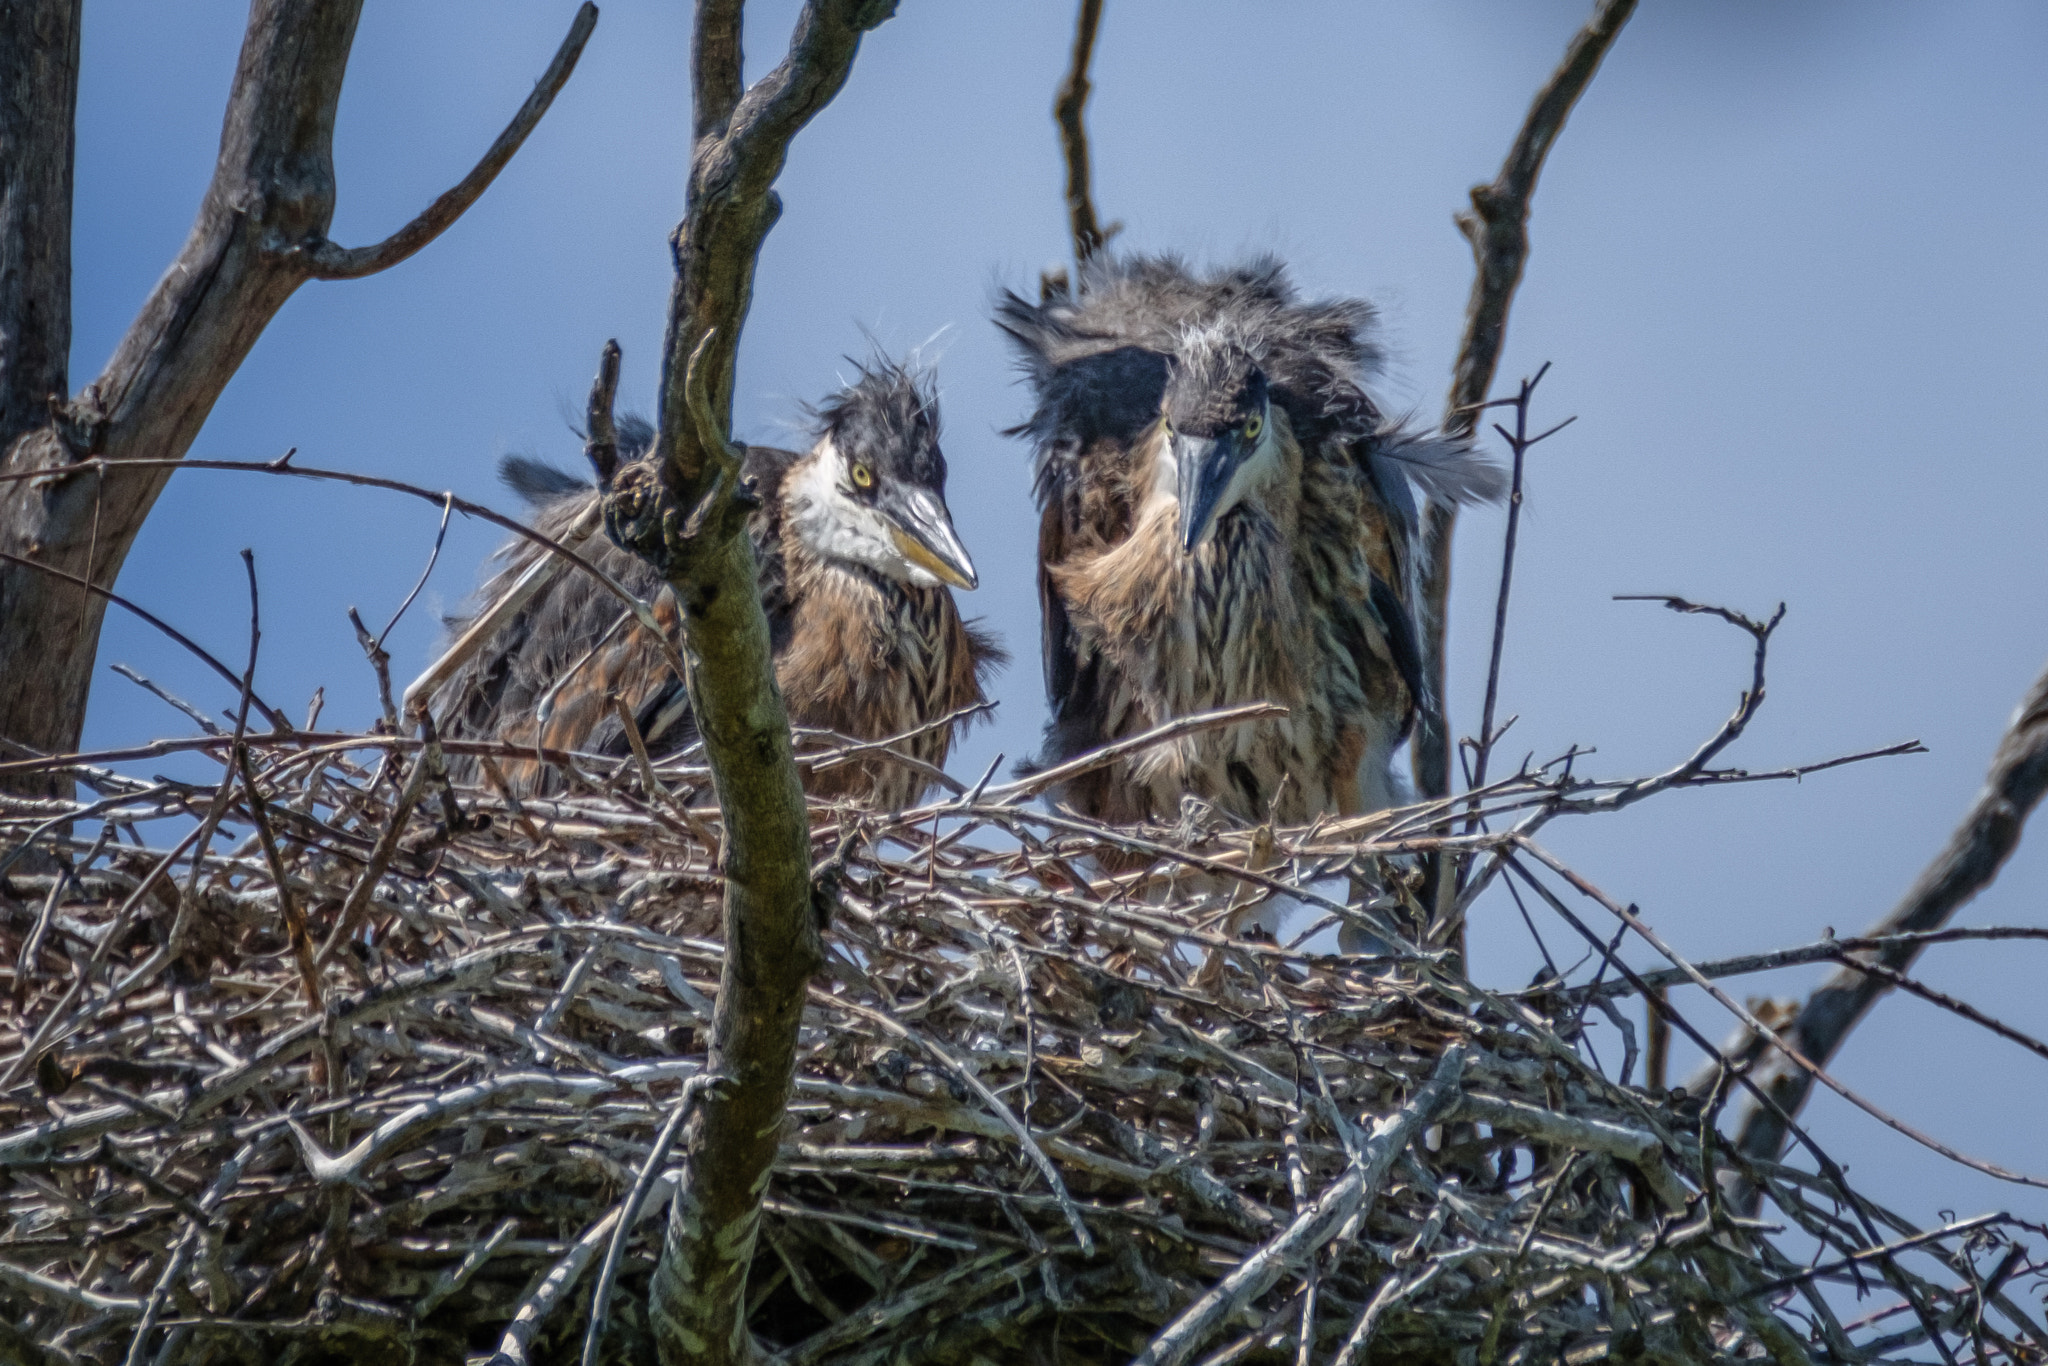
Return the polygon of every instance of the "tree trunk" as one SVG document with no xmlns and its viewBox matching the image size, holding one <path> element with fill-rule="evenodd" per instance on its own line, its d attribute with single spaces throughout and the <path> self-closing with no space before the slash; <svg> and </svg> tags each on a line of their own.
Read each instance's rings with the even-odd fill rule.
<svg viewBox="0 0 2048 1366">
<path fill-rule="evenodd" d="M 50 399 L 68 395 L 68 354 L 71 340 L 70 245 L 82 0 L 0 0 L 0 167 L 0 469 L 14 469 L 17 459 L 35 459 L 15 448 L 50 426 Z M 13 690 L 12 681 L 32 657 L 11 647 L 18 597 L 30 587 L 0 568 L 0 689 Z M 0 737 L 17 737 L 31 744 L 45 738 L 47 728 L 16 725 L 0 710 Z M 0 544 L 14 549 L 11 487 L 0 511 Z M 73 612 L 98 610 L 79 589 L 66 589 Z M 47 792 L 50 780 L 38 776 L 29 784 Z"/>
</svg>

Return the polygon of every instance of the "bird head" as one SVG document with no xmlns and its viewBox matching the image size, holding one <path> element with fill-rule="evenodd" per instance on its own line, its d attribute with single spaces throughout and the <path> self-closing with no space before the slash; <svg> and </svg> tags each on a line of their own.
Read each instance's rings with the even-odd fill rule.
<svg viewBox="0 0 2048 1366">
<path fill-rule="evenodd" d="M 1247 349 L 1211 334 L 1187 336 L 1170 360 L 1162 402 L 1161 423 L 1176 470 L 1182 548 L 1192 553 L 1209 534 L 1219 519 L 1239 502 L 1260 471 L 1274 458 L 1271 403 L 1266 377 Z"/>
<path fill-rule="evenodd" d="M 859 368 L 859 379 L 816 408 L 820 436 L 800 481 L 796 531 L 820 557 L 855 562 L 893 579 L 919 587 L 976 588 L 979 576 L 956 532 L 944 496 L 947 466 L 939 445 L 937 401 L 929 375 L 878 357 Z"/>
</svg>

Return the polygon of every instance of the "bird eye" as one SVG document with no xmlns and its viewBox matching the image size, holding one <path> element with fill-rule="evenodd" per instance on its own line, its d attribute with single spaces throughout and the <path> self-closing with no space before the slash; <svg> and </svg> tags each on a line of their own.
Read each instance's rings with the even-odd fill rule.
<svg viewBox="0 0 2048 1366">
<path fill-rule="evenodd" d="M 873 484 L 872 472 L 866 464 L 855 463 L 851 468 L 851 477 L 855 486 L 863 491 L 871 488 Z"/>
<path fill-rule="evenodd" d="M 1256 440 L 1263 429 L 1263 417 L 1259 414 L 1254 414 L 1246 419 L 1243 428 L 1244 437 L 1248 440 Z"/>
</svg>

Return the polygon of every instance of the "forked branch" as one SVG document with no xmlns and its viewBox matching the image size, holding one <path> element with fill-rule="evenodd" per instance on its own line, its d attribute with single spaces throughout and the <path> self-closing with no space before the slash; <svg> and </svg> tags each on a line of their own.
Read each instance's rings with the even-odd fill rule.
<svg viewBox="0 0 2048 1366">
<path fill-rule="evenodd" d="M 99 377 L 72 398 L 62 367 L 36 366 L 33 416 L 16 399 L 25 395 L 0 374 L 0 475 L 0 549 L 17 557 L 0 568 L 0 735 L 44 754 L 73 750 L 80 734 L 106 599 L 77 589 L 113 582 L 166 481 L 207 419 L 213 405 L 278 308 L 309 278 L 357 278 L 418 252 L 476 200 L 517 150 L 568 78 L 597 18 L 585 3 L 539 86 L 476 169 L 413 222 L 382 244 L 350 251 L 327 239 L 337 199 L 332 147 L 335 119 L 362 0 L 252 0 L 212 177 L 184 246 L 145 301 Z M 0 287 L 0 369 L 12 371 L 6 352 L 61 355 L 69 350 L 68 260 L 44 251 L 19 252 L 5 222 L 19 210 L 39 225 L 46 246 L 68 236 L 72 87 L 59 69 L 67 53 L 75 77 L 76 33 L 60 24 L 62 0 L 53 0 L 40 18 L 10 6 L 0 29 L 0 79 L 12 114 L 0 118 L 0 143 L 13 147 L 15 112 L 28 118 L 27 164 L 65 173 L 19 177 L 11 161 L 1 180 L 0 281 L 31 280 L 38 294 L 25 313 Z M 43 73 L 33 82 L 9 76 L 24 55 Z M 110 461 L 129 477 L 109 479 Z"/>
<path fill-rule="evenodd" d="M 367 247 L 345 248 L 322 236 L 305 248 L 313 277 L 328 280 L 360 278 L 383 271 L 409 258 L 439 236 L 478 200 L 535 129 L 571 75 L 598 19 L 597 5 L 585 0 L 557 52 L 521 108 L 473 169 L 418 216 L 384 241 Z"/>
</svg>

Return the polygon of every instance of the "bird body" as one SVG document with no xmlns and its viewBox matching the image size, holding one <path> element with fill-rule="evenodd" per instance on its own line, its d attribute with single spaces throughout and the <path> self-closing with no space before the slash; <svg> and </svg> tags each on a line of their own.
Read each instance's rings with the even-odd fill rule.
<svg viewBox="0 0 2048 1366">
<path fill-rule="evenodd" d="M 1471 499 L 1494 492 L 1499 474 L 1461 445 L 1402 431 L 1386 423 L 1361 384 L 1377 355 L 1368 338 L 1373 314 L 1361 301 L 1301 304 L 1273 261 L 1200 277 L 1172 257 L 1091 262 L 1071 292 L 1033 305 L 1011 294 L 998 303 L 998 322 L 1020 346 L 1038 406 L 1021 431 L 1037 441 L 1041 596 L 1050 720 L 1043 762 L 1053 763 L 1190 713 L 1255 701 L 1279 702 L 1288 713 L 1159 745 L 1067 784 L 1058 797 L 1089 814 L 1110 821 L 1171 819 L 1190 794 L 1244 820 L 1293 822 L 1381 809 L 1399 800 L 1391 758 L 1410 727 L 1423 687 L 1412 622 L 1415 507 L 1410 481 L 1437 495 Z"/>
<path fill-rule="evenodd" d="M 950 586 L 974 586 L 974 571 L 944 504 L 945 463 L 938 449 L 936 404 L 928 384 L 899 366 L 877 361 L 818 411 L 817 442 L 806 452 L 749 446 L 742 472 L 759 504 L 748 518 L 777 675 L 793 725 L 872 742 L 919 731 L 892 748 L 925 766 L 942 767 L 964 719 L 932 724 L 984 701 L 983 682 L 1005 656 L 989 635 L 961 618 Z M 696 739 L 688 693 L 662 646 L 591 576 L 571 572 L 550 584 L 446 683 L 431 702 L 445 736 L 501 740 L 511 746 L 624 755 L 630 748 L 623 711 L 654 755 L 681 749 Z M 874 755 L 823 769 L 807 783 L 812 795 L 894 809 L 914 803 L 930 780 L 912 765 Z M 536 529 L 558 540 L 591 513 L 597 490 L 538 461 L 517 457 L 504 462 L 504 480 L 534 506 Z M 665 587 L 644 561 L 595 537 L 582 552 L 630 592 L 648 601 L 670 641 L 680 640 L 680 615 Z M 494 602 L 546 550 L 522 538 L 502 551 L 503 567 L 478 595 L 480 603 Z M 542 761 L 507 758 L 500 766 L 511 785 L 532 793 L 553 790 L 560 781 Z M 643 458 L 654 434 L 642 420 L 620 422 L 621 459 Z M 458 780 L 475 778 L 473 760 L 450 758 Z"/>
</svg>

